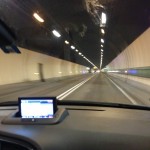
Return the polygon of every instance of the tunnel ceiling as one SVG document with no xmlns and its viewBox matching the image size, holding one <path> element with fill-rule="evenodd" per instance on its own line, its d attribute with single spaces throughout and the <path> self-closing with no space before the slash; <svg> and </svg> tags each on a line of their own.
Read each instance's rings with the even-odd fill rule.
<svg viewBox="0 0 150 150">
<path fill-rule="evenodd" d="M 96 65 L 99 66 L 100 60 L 100 40 L 102 37 L 105 41 L 104 46 L 104 54 L 103 67 L 105 66 L 130 44 L 141 34 L 150 26 L 150 0 L 86 0 L 87 1 L 79 0 L 14 0 L 4 0 L 0 2 L 0 19 L 7 24 L 10 29 L 15 33 L 17 39 L 16 43 L 20 46 L 60 58 L 68 60 L 79 63 L 88 66 L 90 65 L 82 58 L 73 52 L 68 45 L 64 44 L 64 40 L 68 40 L 72 44 Z M 92 1 L 100 4 L 105 7 L 99 11 L 100 15 L 104 10 L 107 15 L 107 22 L 104 28 L 105 32 L 104 36 L 100 31 L 101 27 L 96 21 L 98 21 L 87 11 L 87 7 L 86 2 L 88 1 Z M 36 21 L 33 17 L 34 12 L 38 13 L 45 20 L 43 24 Z M 51 31 L 56 28 L 62 35 L 60 39 L 54 37 Z M 93 6 L 93 11 L 95 9 Z"/>
</svg>

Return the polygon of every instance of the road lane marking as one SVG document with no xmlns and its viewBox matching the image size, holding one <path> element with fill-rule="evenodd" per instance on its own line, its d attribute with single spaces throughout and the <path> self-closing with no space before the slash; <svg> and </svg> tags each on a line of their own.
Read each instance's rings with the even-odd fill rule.
<svg viewBox="0 0 150 150">
<path fill-rule="evenodd" d="M 90 77 L 87 79 L 74 86 L 68 90 L 61 94 L 56 97 L 57 99 L 62 100 L 76 90 L 80 87 L 87 82 L 96 75 L 97 74 L 93 75 L 94 76 Z"/>
<path fill-rule="evenodd" d="M 139 104 L 135 101 L 137 100 L 135 100 L 130 96 L 119 86 L 111 79 L 105 75 L 113 85 L 117 87 L 117 88 L 129 101 L 135 105 Z"/>
</svg>

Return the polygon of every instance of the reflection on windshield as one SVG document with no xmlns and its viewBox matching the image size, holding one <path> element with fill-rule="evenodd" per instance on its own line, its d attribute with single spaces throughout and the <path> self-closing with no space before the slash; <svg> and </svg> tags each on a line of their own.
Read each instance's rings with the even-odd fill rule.
<svg viewBox="0 0 150 150">
<path fill-rule="evenodd" d="M 137 0 L 122 2 L 118 0 L 108 2 L 104 0 L 102 2 L 95 0 L 73 1 L 74 0 L 59 1 L 59 3 L 53 0 L 37 1 L 14 1 L 5 1 L 1 2 L 3 7 L 0 11 L 1 15 L 0 20 L 0 69 L 0 102 L 15 101 L 18 97 L 47 96 L 54 96 L 61 100 L 89 101 L 117 103 L 150 106 L 150 61 L 149 57 L 150 41 L 149 43 L 150 33 L 149 23 L 150 11 L 150 2 Z"/>
</svg>

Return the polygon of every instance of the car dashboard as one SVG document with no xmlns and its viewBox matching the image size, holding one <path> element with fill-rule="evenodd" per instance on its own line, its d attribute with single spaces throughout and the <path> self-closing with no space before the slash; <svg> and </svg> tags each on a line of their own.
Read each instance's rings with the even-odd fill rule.
<svg viewBox="0 0 150 150">
<path fill-rule="evenodd" d="M 124 150 L 128 149 L 137 150 L 150 150 L 150 111 L 146 110 L 129 109 L 125 108 L 105 107 L 84 106 L 66 105 L 58 105 L 58 108 L 62 108 L 67 110 L 68 114 L 63 120 L 56 124 L 37 125 L 3 124 L 2 122 L 8 115 L 19 109 L 15 106 L 9 107 L 4 106 L 0 108 L 0 145 L 2 150 L 8 150 L 6 149 L 16 150 L 20 149 L 25 150 L 60 150 L 68 150 L 87 149 L 98 150 L 103 149 L 108 150 L 117 149 Z"/>
</svg>

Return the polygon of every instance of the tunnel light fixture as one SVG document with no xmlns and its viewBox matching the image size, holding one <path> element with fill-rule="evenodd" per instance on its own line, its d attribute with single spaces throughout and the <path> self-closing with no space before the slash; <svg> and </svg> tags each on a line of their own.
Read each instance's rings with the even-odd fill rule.
<svg viewBox="0 0 150 150">
<path fill-rule="evenodd" d="M 54 30 L 51 32 L 57 37 L 61 37 L 61 35 L 58 31 Z"/>
<path fill-rule="evenodd" d="M 103 45 L 100 46 L 103 47 Z"/>
<path fill-rule="evenodd" d="M 59 72 L 59 74 L 62 74 L 62 72 Z"/>
<path fill-rule="evenodd" d="M 91 62 L 88 58 L 85 57 L 85 58 L 92 66 L 97 68 L 97 66 Z"/>
<path fill-rule="evenodd" d="M 104 43 L 104 39 L 101 39 L 101 42 Z"/>
<path fill-rule="evenodd" d="M 115 70 L 110 70 L 112 71 L 108 71 L 106 72 L 118 73 L 121 71 Z"/>
<path fill-rule="evenodd" d="M 75 49 L 75 46 L 71 45 L 71 49 Z"/>
<path fill-rule="evenodd" d="M 33 74 L 38 75 L 40 74 L 36 72 Z"/>
<path fill-rule="evenodd" d="M 93 66 L 98 67 L 93 63 L 86 57 L 77 49 L 74 48 L 76 47 L 72 45 L 71 44 L 71 49 L 75 49 L 75 51 L 81 56 L 88 62 Z"/>
<path fill-rule="evenodd" d="M 106 24 L 107 16 L 106 18 L 106 13 L 102 12 L 101 19 L 101 23 L 105 25 Z"/>
<path fill-rule="evenodd" d="M 101 33 L 104 34 L 105 34 L 105 33 L 104 29 L 101 29 Z"/>
<path fill-rule="evenodd" d="M 105 50 L 101 49 L 101 53 L 102 52 Z"/>
<path fill-rule="evenodd" d="M 97 67 L 95 66 L 92 68 L 97 69 Z"/>
<path fill-rule="evenodd" d="M 68 46 L 69 42 L 70 41 L 65 40 L 65 44 L 67 44 Z"/>
<path fill-rule="evenodd" d="M 35 19 L 42 23 L 44 22 L 44 18 L 43 20 L 37 13 L 34 13 L 33 15 Z"/>
</svg>

